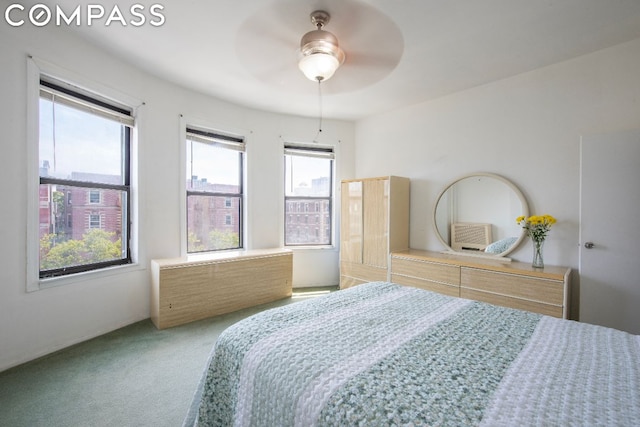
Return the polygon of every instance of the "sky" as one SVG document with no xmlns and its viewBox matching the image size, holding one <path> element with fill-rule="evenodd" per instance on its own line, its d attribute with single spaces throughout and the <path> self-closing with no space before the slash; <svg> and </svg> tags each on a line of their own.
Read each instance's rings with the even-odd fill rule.
<svg viewBox="0 0 640 427">
<path fill-rule="evenodd" d="M 329 177 L 331 174 L 330 168 L 332 162 L 328 159 L 292 155 L 287 157 L 286 168 L 286 187 L 285 191 L 287 196 L 291 195 L 295 195 L 295 189 L 304 186 L 311 188 L 312 180 L 324 177 Z"/>
<path fill-rule="evenodd" d="M 122 125 L 113 121 L 73 108 L 40 98 L 40 137 L 39 164 L 41 168 L 44 161 L 49 161 L 49 175 L 58 178 L 69 178 L 72 172 L 86 172 L 110 175 L 120 175 L 122 169 L 121 152 L 121 139 Z"/>
</svg>

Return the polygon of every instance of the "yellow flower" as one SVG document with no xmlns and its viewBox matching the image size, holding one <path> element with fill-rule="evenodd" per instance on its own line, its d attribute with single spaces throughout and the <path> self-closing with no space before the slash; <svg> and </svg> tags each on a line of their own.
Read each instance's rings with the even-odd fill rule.
<svg viewBox="0 0 640 427">
<path fill-rule="evenodd" d="M 556 219 L 550 215 L 547 214 L 543 215 L 533 215 L 527 218 L 523 216 L 516 217 L 516 222 L 524 228 L 528 236 L 533 240 L 537 242 L 541 242 L 545 240 L 547 234 L 551 226 L 556 223 Z"/>
</svg>

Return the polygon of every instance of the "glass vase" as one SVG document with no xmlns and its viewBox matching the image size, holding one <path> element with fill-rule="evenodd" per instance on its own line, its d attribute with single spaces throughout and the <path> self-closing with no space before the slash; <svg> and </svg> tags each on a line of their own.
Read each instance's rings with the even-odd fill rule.
<svg viewBox="0 0 640 427">
<path fill-rule="evenodd" d="M 537 241 L 533 239 L 533 256 L 532 267 L 537 268 L 544 268 L 543 253 L 544 240 Z"/>
</svg>

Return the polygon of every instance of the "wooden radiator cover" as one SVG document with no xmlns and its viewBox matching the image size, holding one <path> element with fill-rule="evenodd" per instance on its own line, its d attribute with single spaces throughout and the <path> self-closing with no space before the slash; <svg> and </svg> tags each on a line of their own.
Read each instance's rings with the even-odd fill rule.
<svg viewBox="0 0 640 427">
<path fill-rule="evenodd" d="M 284 249 L 235 251 L 203 256 L 195 256 L 186 258 L 151 260 L 152 277 L 151 310 L 151 318 L 158 330 L 206 318 L 223 314 L 289 297 L 292 295 L 292 251 Z"/>
<path fill-rule="evenodd" d="M 483 223 L 453 223 L 451 226 L 451 248 L 456 251 L 467 250 L 474 250 L 483 251 L 492 241 L 492 233 L 491 224 Z"/>
</svg>

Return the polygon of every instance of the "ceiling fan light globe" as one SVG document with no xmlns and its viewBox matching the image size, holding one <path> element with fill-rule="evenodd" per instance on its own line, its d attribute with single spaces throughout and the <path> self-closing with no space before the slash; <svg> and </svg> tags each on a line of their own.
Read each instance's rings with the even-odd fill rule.
<svg viewBox="0 0 640 427">
<path fill-rule="evenodd" d="M 332 77 L 335 72 L 340 65 L 340 61 L 333 55 L 324 53 L 315 53 L 305 56 L 300 59 L 298 64 L 300 69 L 309 80 L 316 81 L 325 81 Z"/>
</svg>

